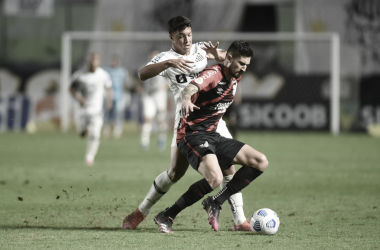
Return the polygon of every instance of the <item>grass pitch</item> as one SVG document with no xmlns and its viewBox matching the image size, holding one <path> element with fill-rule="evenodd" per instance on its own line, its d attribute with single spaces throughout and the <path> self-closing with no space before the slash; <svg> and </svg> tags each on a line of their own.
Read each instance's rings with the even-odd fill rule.
<svg viewBox="0 0 380 250">
<path fill-rule="evenodd" d="M 220 232 L 213 232 L 209 227 L 206 214 L 201 207 L 200 202 L 185 210 L 177 217 L 173 226 L 174 234 L 168 235 L 160 233 L 153 221 L 155 215 L 171 204 L 194 182 L 200 179 L 200 175 L 190 168 L 184 178 L 174 186 L 153 208 L 149 216 L 135 231 L 125 231 L 120 229 L 123 218 L 137 207 L 149 189 L 155 177 L 167 168 L 169 163 L 169 148 L 164 152 L 156 151 L 154 138 L 150 149 L 147 153 L 140 150 L 138 133 L 127 133 L 121 140 L 102 139 L 94 167 L 85 167 L 83 161 L 86 143 L 73 134 L 58 134 L 50 133 L 29 135 L 20 133 L 0 133 L 0 249 L 215 249 L 380 249 L 380 140 L 371 138 L 364 134 L 352 134 L 335 137 L 327 134 L 291 133 L 255 133 L 241 132 L 238 138 L 267 155 L 270 164 L 266 172 L 243 191 L 245 213 L 248 218 L 259 208 L 269 207 L 280 215 L 281 229 L 275 236 L 256 236 L 247 232 L 231 232 L 232 220 L 228 205 L 224 204 L 220 219 Z"/>
</svg>

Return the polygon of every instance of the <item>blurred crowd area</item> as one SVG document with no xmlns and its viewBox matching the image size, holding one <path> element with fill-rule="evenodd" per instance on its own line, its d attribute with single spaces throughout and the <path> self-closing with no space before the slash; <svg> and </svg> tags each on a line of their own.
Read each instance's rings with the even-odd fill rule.
<svg viewBox="0 0 380 250">
<path fill-rule="evenodd" d="M 334 32 L 340 35 L 340 126 L 343 131 L 365 131 L 369 125 L 380 124 L 380 49 L 378 45 L 380 24 L 380 2 L 375 0 L 168 0 L 0 0 L 0 131 L 23 130 L 31 124 L 30 130 L 35 131 L 38 124 L 46 124 L 58 130 L 60 125 L 59 89 L 61 84 L 62 34 L 75 31 L 150 32 L 166 32 L 167 20 L 176 15 L 185 15 L 191 19 L 193 32 L 250 32 L 257 33 L 308 32 L 318 34 L 328 32 Z M 330 79 L 331 67 L 330 60 L 331 48 L 328 42 L 263 41 L 259 42 L 250 41 L 255 55 L 241 84 L 241 102 L 237 110 L 239 127 L 243 129 L 328 131 L 330 120 Z M 166 51 L 171 48 L 169 35 L 167 41 L 153 42 L 92 41 L 88 40 L 72 42 L 71 74 L 83 67 L 90 52 L 100 53 L 102 67 L 108 67 L 114 54 L 120 55 L 122 66 L 129 72 L 129 80 L 125 87 L 125 94 L 129 99 L 125 107 L 124 118 L 137 124 L 141 123 L 141 102 L 137 72 L 148 62 L 149 52 L 153 50 Z M 168 95 L 169 111 L 173 113 L 172 95 Z M 221 41 L 220 47 L 226 49 L 230 42 Z"/>
</svg>

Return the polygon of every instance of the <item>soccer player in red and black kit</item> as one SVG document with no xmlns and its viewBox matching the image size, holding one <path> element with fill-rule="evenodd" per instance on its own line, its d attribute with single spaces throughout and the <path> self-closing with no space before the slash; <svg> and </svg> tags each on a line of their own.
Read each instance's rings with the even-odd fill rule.
<svg viewBox="0 0 380 250">
<path fill-rule="evenodd" d="M 215 65 L 204 70 L 198 78 L 194 80 L 181 92 L 182 98 L 182 116 L 181 123 L 177 131 L 177 145 L 180 151 L 188 160 L 191 166 L 205 178 L 191 185 L 191 186 L 173 205 L 157 215 L 154 220 L 159 227 L 159 231 L 166 233 L 172 233 L 172 226 L 174 218 L 184 209 L 200 200 L 205 195 L 213 191 L 222 181 L 223 177 L 222 170 L 229 169 L 233 163 L 242 165 L 227 186 L 214 196 L 204 199 L 202 203 L 208 214 L 209 223 L 216 232 L 219 228 L 218 219 L 222 204 L 233 194 L 239 192 L 262 174 L 269 164 L 265 155 L 246 144 L 236 140 L 223 137 L 215 132 L 219 121 L 228 107 L 233 102 L 237 85 L 250 62 L 253 53 L 247 42 L 241 41 L 234 41 L 228 50 L 223 65 Z"/>
</svg>

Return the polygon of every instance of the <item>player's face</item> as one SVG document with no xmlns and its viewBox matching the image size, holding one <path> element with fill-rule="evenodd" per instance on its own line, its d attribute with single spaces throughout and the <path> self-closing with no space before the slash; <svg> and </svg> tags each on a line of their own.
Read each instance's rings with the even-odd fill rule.
<svg viewBox="0 0 380 250">
<path fill-rule="evenodd" d="M 232 58 L 231 57 L 229 71 L 231 76 L 235 78 L 239 78 L 246 70 L 248 65 L 250 64 L 251 59 L 250 57 L 238 56 L 240 57 Z M 230 56 L 229 54 L 228 56 Z"/>
<path fill-rule="evenodd" d="M 172 41 L 172 46 L 175 51 L 180 54 L 184 55 L 188 55 L 190 52 L 191 47 L 192 43 L 192 31 L 191 27 L 189 27 L 185 29 L 180 31 L 174 32 L 173 33 L 169 35 Z"/>
<path fill-rule="evenodd" d="M 100 66 L 100 60 L 99 55 L 95 54 L 94 54 L 92 55 L 91 56 L 91 57 L 89 61 L 89 67 L 90 71 L 94 72 L 96 69 L 96 68 Z"/>
</svg>

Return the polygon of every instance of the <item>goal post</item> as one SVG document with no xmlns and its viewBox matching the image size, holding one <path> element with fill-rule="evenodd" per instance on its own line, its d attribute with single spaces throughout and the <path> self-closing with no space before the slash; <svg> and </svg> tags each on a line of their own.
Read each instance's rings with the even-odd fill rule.
<svg viewBox="0 0 380 250">
<path fill-rule="evenodd" d="M 328 60 L 330 65 L 329 73 L 330 87 L 329 94 L 330 110 L 330 119 L 329 130 L 334 135 L 338 135 L 340 131 L 340 36 L 336 33 L 252 33 L 232 32 L 228 33 L 220 32 L 195 32 L 193 35 L 193 41 L 215 41 L 231 42 L 235 40 L 244 40 L 248 42 L 282 42 L 287 41 L 299 44 L 312 41 L 317 42 L 326 42 L 330 44 L 329 49 L 329 56 Z M 107 41 L 130 42 L 166 42 L 170 43 L 168 33 L 163 32 L 88 32 L 66 32 L 62 34 L 61 41 L 61 71 L 60 94 L 60 109 L 61 131 L 65 132 L 68 131 L 70 122 L 70 103 L 69 88 L 72 64 L 72 43 L 75 41 Z"/>
</svg>

